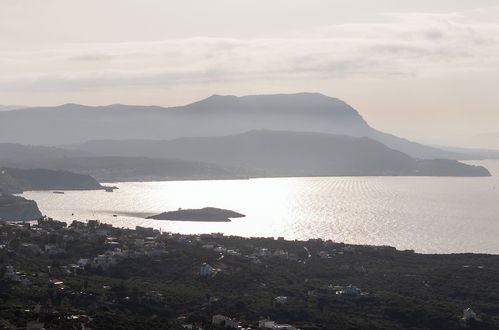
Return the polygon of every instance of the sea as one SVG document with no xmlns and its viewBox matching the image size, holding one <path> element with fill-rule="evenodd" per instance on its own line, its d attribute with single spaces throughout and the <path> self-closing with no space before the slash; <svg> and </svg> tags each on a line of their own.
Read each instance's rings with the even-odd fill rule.
<svg viewBox="0 0 499 330">
<path fill-rule="evenodd" d="M 35 200 L 43 214 L 69 223 L 75 220 L 83 221 L 94 219 L 120 227 L 134 228 L 138 226 L 151 227 L 168 232 L 187 234 L 218 233 L 248 237 L 282 237 L 293 240 L 304 240 L 315 238 L 353 244 L 378 245 L 390 245 L 402 250 L 414 250 L 421 253 L 478 253 L 499 254 L 499 160 L 483 160 L 468 163 L 486 166 L 494 176 L 477 178 L 443 177 L 313 177 L 267 178 L 244 180 L 169 181 L 161 182 L 116 182 L 109 184 L 120 188 L 111 193 L 103 191 L 67 191 L 63 194 L 55 194 L 49 191 L 28 191 L 21 195 L 26 198 Z M 247 216 L 230 222 L 192 222 L 149 220 L 147 216 L 178 209 L 200 208 L 208 206 L 233 210 Z"/>
</svg>

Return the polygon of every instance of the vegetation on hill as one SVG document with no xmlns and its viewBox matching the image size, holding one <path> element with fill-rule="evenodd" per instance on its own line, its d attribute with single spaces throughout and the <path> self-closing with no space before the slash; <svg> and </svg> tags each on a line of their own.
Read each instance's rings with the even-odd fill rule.
<svg viewBox="0 0 499 330">
<path fill-rule="evenodd" d="M 31 220 L 35 220 L 43 216 L 42 215 L 35 201 L 24 199 L 26 198 L 21 197 L 2 194 L 0 192 L 0 220 L 11 220 L 20 221 Z"/>
<path fill-rule="evenodd" d="M 9 193 L 20 193 L 29 190 L 94 190 L 105 189 L 95 179 L 90 176 L 63 171 L 59 171 L 43 169 L 32 169 L 0 168 L 0 192 Z"/>
<path fill-rule="evenodd" d="M 93 221 L 87 223 L 73 222 L 70 226 L 50 219 L 41 219 L 36 226 L 1 224 L 0 273 L 0 323 L 4 328 L 25 327 L 28 321 L 41 320 L 47 329 L 80 329 L 82 325 L 96 329 L 181 329 L 187 327 L 207 329 L 224 329 L 211 323 L 213 315 L 223 315 L 236 321 L 243 327 L 258 328 L 258 321 L 265 318 L 304 329 L 499 329 L 499 256 L 474 254 L 424 255 L 408 251 L 398 251 L 391 247 L 357 246 L 320 240 L 288 241 L 283 239 L 227 237 L 220 234 L 182 235 L 155 231 L 147 228 L 121 229 Z"/>
</svg>

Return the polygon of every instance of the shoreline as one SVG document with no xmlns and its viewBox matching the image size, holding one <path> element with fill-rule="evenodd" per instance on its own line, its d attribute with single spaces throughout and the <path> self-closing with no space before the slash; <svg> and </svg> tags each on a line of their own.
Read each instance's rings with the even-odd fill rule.
<svg viewBox="0 0 499 330">
<path fill-rule="evenodd" d="M 117 227 L 110 223 L 97 219 L 88 219 L 84 220 L 80 219 L 62 220 L 43 216 L 54 221 L 64 223 L 69 226 L 74 221 L 84 223 L 93 222 L 97 222 L 115 229 L 134 231 L 138 228 L 145 229 L 149 231 L 178 237 L 182 236 L 191 239 L 199 238 L 200 236 L 215 235 L 219 237 L 244 241 L 250 240 L 262 240 L 279 242 L 294 243 L 321 242 L 328 242 L 331 244 L 336 244 L 361 248 L 367 248 L 377 250 L 381 250 L 385 249 L 394 250 L 398 252 L 409 253 L 416 255 L 427 256 L 465 256 L 469 255 L 480 256 L 499 256 L 499 253 L 473 252 L 465 252 L 431 253 L 420 252 L 414 249 L 399 248 L 391 245 L 378 244 L 364 244 L 360 243 L 335 241 L 331 239 L 317 237 L 313 237 L 306 239 L 289 239 L 284 237 L 268 236 L 244 236 L 227 234 L 216 232 L 185 233 L 169 231 L 159 229 L 145 225 L 145 226 L 134 225 L 127 227 Z M 0 220 L 0 225 L 4 223 L 20 224 L 35 224 L 37 220 L 22 221 Z M 156 221 L 201 222 L 233 222 L 231 221 L 225 221 L 175 220 L 162 220 L 150 219 Z"/>
</svg>

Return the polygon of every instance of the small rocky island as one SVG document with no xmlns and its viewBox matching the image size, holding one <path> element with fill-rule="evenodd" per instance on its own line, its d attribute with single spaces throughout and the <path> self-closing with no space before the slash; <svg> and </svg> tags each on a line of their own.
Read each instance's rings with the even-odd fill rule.
<svg viewBox="0 0 499 330">
<path fill-rule="evenodd" d="M 42 214 L 37 206 L 36 202 L 21 197 L 9 195 L 5 195 L 0 193 L 0 221 L 22 221 L 35 220 L 41 218 Z"/>
<path fill-rule="evenodd" d="M 245 217 L 245 215 L 230 210 L 222 209 L 211 207 L 206 207 L 201 209 L 180 209 L 176 211 L 165 212 L 158 215 L 147 217 L 147 219 L 163 220 L 178 221 L 188 221 L 211 222 L 230 222 L 232 218 L 238 218 Z"/>
</svg>

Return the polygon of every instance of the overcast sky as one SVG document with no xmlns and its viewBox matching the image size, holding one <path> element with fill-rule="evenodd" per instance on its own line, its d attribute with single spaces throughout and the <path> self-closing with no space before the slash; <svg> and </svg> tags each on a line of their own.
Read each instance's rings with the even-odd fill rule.
<svg viewBox="0 0 499 330">
<path fill-rule="evenodd" d="M 181 105 L 215 94 L 232 94 L 236 95 L 299 92 L 320 92 L 343 99 L 359 110 L 372 126 L 406 137 L 428 142 L 455 144 L 467 142 L 470 136 L 499 131 L 499 2 L 495 0 L 300 0 L 46 0 L 0 0 L 0 104 L 49 105 L 72 103 L 99 105 L 118 103 L 136 104 Z"/>
</svg>

